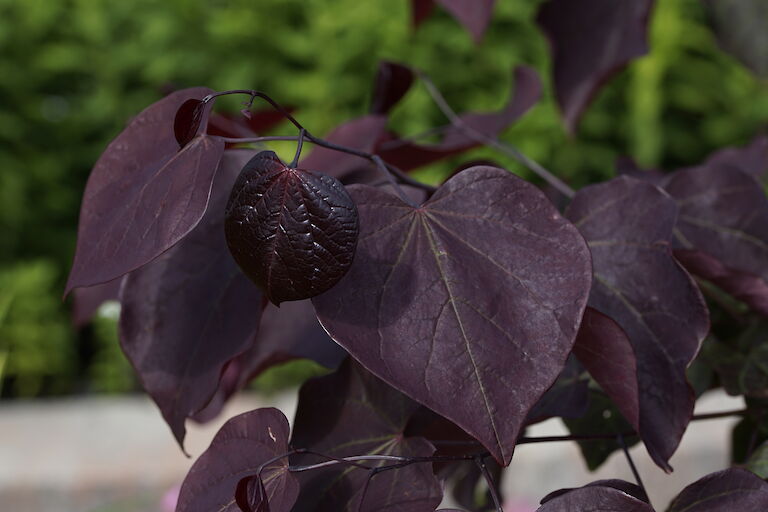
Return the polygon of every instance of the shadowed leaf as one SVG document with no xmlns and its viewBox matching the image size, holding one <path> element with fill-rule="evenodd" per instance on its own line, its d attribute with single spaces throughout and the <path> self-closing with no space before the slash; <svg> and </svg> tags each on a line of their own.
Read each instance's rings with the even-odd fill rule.
<svg viewBox="0 0 768 512">
<path fill-rule="evenodd" d="M 434 0 L 411 0 L 412 14 L 412 22 L 414 27 L 417 27 L 427 19 L 432 12 L 434 5 Z"/>
<path fill-rule="evenodd" d="M 179 145 L 182 148 L 192 140 L 196 136 L 201 124 L 206 104 L 202 101 L 198 99 L 189 99 L 182 104 L 176 113 L 174 120 L 174 134 Z"/>
<path fill-rule="evenodd" d="M 592 254 L 595 280 L 589 300 L 590 306 L 613 319 L 627 334 L 635 352 L 640 396 L 640 433 L 653 460 L 666 471 L 672 470 L 667 462 L 676 448 L 693 412 L 694 397 L 685 375 L 686 368 L 695 356 L 708 330 L 708 312 L 698 289 L 690 276 L 673 258 L 670 243 L 677 216 L 677 206 L 669 196 L 655 186 L 626 177 L 620 177 L 606 183 L 587 187 L 579 191 L 567 211 L 566 216 L 574 222 L 587 240 Z"/>
<path fill-rule="evenodd" d="M 435 448 L 422 438 L 403 436 L 410 416 L 420 407 L 415 402 L 378 379 L 351 360 L 347 360 L 336 373 L 307 381 L 301 389 L 291 445 L 338 458 L 361 455 L 431 456 Z M 339 465 L 324 469 L 298 474 L 303 487 L 295 509 L 304 512 L 370 512 L 374 511 L 419 512 L 434 510 L 441 500 L 442 494 L 440 486 L 432 471 L 431 464 L 415 464 L 378 474 L 370 482 L 361 507 L 362 489 L 370 472 L 360 468 Z M 369 467 L 379 467 L 392 461 L 360 461 Z"/>
<path fill-rule="evenodd" d="M 679 217 L 675 229 L 676 246 L 687 251 L 675 254 L 695 273 L 713 282 L 764 315 L 768 316 L 768 200 L 762 187 L 753 177 L 738 169 L 714 164 L 679 170 L 671 176 L 664 189 L 678 201 Z"/>
<path fill-rule="evenodd" d="M 629 422 L 635 431 L 639 431 L 639 395 L 637 377 L 637 362 L 631 343 L 626 334 L 616 322 L 589 306 L 585 312 L 573 350 L 574 355 L 584 366 Z"/>
<path fill-rule="evenodd" d="M 385 134 L 387 119 L 384 115 L 371 114 L 366 116 L 352 120 L 342 124 L 332 131 L 325 139 L 329 142 L 357 150 L 369 153 L 373 151 L 377 143 Z M 318 146 L 304 159 L 300 163 L 301 168 L 316 170 L 340 179 L 350 172 L 363 168 L 368 168 L 371 164 L 365 159 L 357 156 Z"/>
<path fill-rule="evenodd" d="M 558 378 L 537 402 L 529 413 L 526 424 L 531 425 L 553 417 L 567 417 L 578 418 L 585 413 L 589 404 L 588 388 L 589 382 L 589 376 L 583 366 L 575 358 L 572 353 L 568 358 L 566 364 Z"/>
<path fill-rule="evenodd" d="M 529 410 L 560 373 L 570 352 L 592 280 L 590 260 L 585 243 L 574 227 L 563 218 L 537 188 L 501 169 L 476 166 L 449 179 L 420 209 L 413 208 L 396 197 L 367 186 L 349 187 L 362 218 L 358 251 L 350 271 L 332 290 L 312 300 L 321 322 L 331 336 L 367 368 L 393 386 L 452 421 L 483 443 L 500 463 L 508 463 L 521 426 Z"/>
<path fill-rule="evenodd" d="M 685 488 L 671 503 L 666 512 L 714 512 L 757 511 L 768 510 L 768 483 L 752 473 L 746 470 L 738 468 L 731 468 L 705 476 Z"/>
<path fill-rule="evenodd" d="M 746 468 L 761 478 L 765 479 L 768 478 L 768 441 L 761 444 L 750 457 L 746 464 Z"/>
<path fill-rule="evenodd" d="M 144 388 L 157 404 L 181 446 L 185 434 L 185 419 L 203 409 L 216 392 L 222 371 L 226 363 L 247 349 L 258 326 L 261 313 L 261 293 L 240 271 L 228 252 L 223 231 L 224 204 L 241 165 L 253 152 L 239 150 L 226 153 L 214 185 L 209 208 L 200 223 L 185 239 L 151 263 L 125 277 L 121 296 L 122 308 L 119 329 L 122 348 L 135 369 Z"/>
<path fill-rule="evenodd" d="M 283 114 L 271 108 L 249 112 L 250 117 L 246 117 L 240 113 L 214 113 L 210 118 L 207 127 L 207 134 L 231 138 L 248 138 L 262 135 L 269 130 L 285 120 Z M 292 113 L 294 109 L 287 106 L 286 111 Z"/>
<path fill-rule="evenodd" d="M 395 138 L 381 142 L 375 151 L 387 162 L 403 170 L 411 170 L 469 150 L 482 144 L 457 127 L 452 126 L 445 130 L 442 141 L 437 144 L 418 144 L 406 140 Z M 524 115 L 538 100 L 541 94 L 541 83 L 534 69 L 519 65 L 514 71 L 514 92 L 506 106 L 500 112 L 486 113 L 466 113 L 460 116 L 462 123 L 485 136 L 495 138 L 513 122 Z"/>
<path fill-rule="evenodd" d="M 274 152 L 264 151 L 259 153 L 246 164 L 234 185 L 226 210 L 225 230 L 227 243 L 235 260 L 243 270 L 264 292 L 273 303 L 310 298 L 329 289 L 345 274 L 352 262 L 358 235 L 358 218 L 355 206 L 343 186 L 335 178 L 313 171 L 289 168 L 282 163 Z"/>
<path fill-rule="evenodd" d="M 648 19 L 654 0 L 550 0 L 541 5 L 537 21 L 548 37 L 552 51 L 555 93 L 568 131 L 573 133 L 582 114 L 600 86 L 633 59 L 648 52 L 647 35 Z"/>
<path fill-rule="evenodd" d="M 738 59 L 755 73 L 764 78 L 768 78 L 768 21 L 768 4 L 763 0 L 702 0 L 707 12 L 708 17 L 722 49 Z"/>
<path fill-rule="evenodd" d="M 379 66 L 375 80 L 371 108 L 371 113 L 383 115 L 388 113 L 400 100 L 409 90 L 414 80 L 414 75 L 411 69 L 401 64 L 388 61 L 382 61 Z"/>
<path fill-rule="evenodd" d="M 261 474 L 264 490 L 270 506 L 254 509 L 260 511 L 289 512 L 299 492 L 299 485 L 294 475 L 288 472 L 288 456 L 272 461 L 276 457 L 288 453 L 290 449 L 288 445 L 289 427 L 287 419 L 279 410 L 272 408 L 263 408 L 241 414 L 229 420 L 218 432 L 208 448 L 192 466 L 181 487 L 176 512 L 236 512 L 240 510 L 234 498 L 238 484 L 242 479 L 258 474 L 259 468 L 266 463 Z"/>
<path fill-rule="evenodd" d="M 345 351 L 331 340 L 318 321 L 310 301 L 284 302 L 279 308 L 268 304 L 263 311 L 258 331 L 248 350 L 238 356 L 228 364 L 222 376 L 218 391 L 207 407 L 193 418 L 198 421 L 206 421 L 218 415 L 226 401 L 234 394 L 269 368 L 295 359 L 304 358 L 312 360 L 328 368 L 335 369 L 346 355 Z"/>
<path fill-rule="evenodd" d="M 173 131 L 174 116 L 180 105 L 190 99 L 199 99 L 213 91 L 205 88 L 194 88 L 173 93 L 141 112 L 107 148 L 96 164 L 87 183 L 81 208 L 77 247 L 65 294 L 75 288 L 105 283 L 123 275 L 151 261 L 178 242 L 196 226 L 206 209 L 213 178 L 224 148 L 224 143 L 203 135 L 197 137 L 180 150 Z"/>
<path fill-rule="evenodd" d="M 704 346 L 703 353 L 704 358 L 717 373 L 724 388 L 728 394 L 735 396 L 743 395 L 747 397 L 762 398 L 768 398 L 768 324 L 763 321 L 756 321 L 744 327 L 738 338 L 730 343 L 723 342 L 713 337 L 709 338 Z"/>
</svg>

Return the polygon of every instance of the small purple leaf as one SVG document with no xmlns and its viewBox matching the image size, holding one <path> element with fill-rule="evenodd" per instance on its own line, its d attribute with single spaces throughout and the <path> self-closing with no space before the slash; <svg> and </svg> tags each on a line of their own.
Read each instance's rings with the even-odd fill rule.
<svg viewBox="0 0 768 512">
<path fill-rule="evenodd" d="M 558 491 L 549 495 L 542 500 L 542 506 L 538 508 L 536 512 L 567 512 L 592 510 L 603 512 L 653 512 L 653 508 L 646 502 L 612 485 L 604 485 L 599 482 L 595 482 L 601 485 L 589 485 L 572 490 Z"/>
<path fill-rule="evenodd" d="M 642 502 L 649 503 L 648 497 L 645 491 L 638 485 L 623 480 L 615 479 L 608 479 L 606 480 L 599 480 L 585 485 L 581 488 L 590 487 L 606 487 L 616 489 L 636 498 Z M 566 488 L 554 491 L 541 499 L 540 503 L 543 504 L 559 496 L 566 494 L 580 488 Z"/>
<path fill-rule="evenodd" d="M 768 483 L 749 471 L 738 468 L 732 468 L 710 474 L 687 486 L 671 503 L 666 512 L 710 512 L 761 511 L 768 510 Z"/>
<path fill-rule="evenodd" d="M 204 114 L 206 104 L 202 101 L 198 99 L 189 99 L 182 104 L 176 113 L 174 121 L 174 133 L 179 146 L 182 148 L 188 144 L 198 133 Z"/>
<path fill-rule="evenodd" d="M 358 236 L 358 218 L 355 206 L 342 184 L 332 177 L 313 171 L 289 168 L 282 163 L 274 152 L 262 151 L 247 163 L 234 185 L 226 210 L 225 230 L 227 243 L 235 260 L 248 277 L 258 285 L 276 306 L 285 301 L 310 298 L 331 288 L 344 276 L 352 262 Z"/>
<path fill-rule="evenodd" d="M 286 119 L 283 114 L 271 108 L 253 111 L 248 110 L 248 116 L 241 110 L 240 115 L 226 114 L 214 114 L 210 117 L 207 128 L 207 134 L 224 137 L 239 138 L 248 138 L 263 134 Z M 295 109 L 287 108 L 286 110 L 290 113 Z"/>
<path fill-rule="evenodd" d="M 496 0 L 435 0 L 469 31 L 476 43 L 480 42 L 491 20 Z"/>
<path fill-rule="evenodd" d="M 240 271 L 230 255 L 224 238 L 223 225 L 224 205 L 241 164 L 253 153 L 249 150 L 226 151 L 214 185 L 209 208 L 202 220 L 185 239 L 151 263 L 125 277 L 121 296 L 122 308 L 119 329 L 122 349 L 134 367 L 144 388 L 157 404 L 179 443 L 183 446 L 186 419 L 204 408 L 217 390 L 222 371 L 226 363 L 247 349 L 259 324 L 262 300 L 260 292 Z"/>
<path fill-rule="evenodd" d="M 259 468 L 266 463 L 261 474 L 266 500 L 261 502 L 268 508 L 255 508 L 260 511 L 289 512 L 299 492 L 299 485 L 295 476 L 288 471 L 288 457 L 276 458 L 291 451 L 288 445 L 289 429 L 288 421 L 279 410 L 272 408 L 263 408 L 241 414 L 229 420 L 218 432 L 208 448 L 192 466 L 181 487 L 176 512 L 236 512 L 240 510 L 235 499 L 236 491 L 241 480 L 258 474 Z"/>
<path fill-rule="evenodd" d="M 637 376 L 637 362 L 632 345 L 626 334 L 618 324 L 609 317 L 588 306 L 585 312 L 573 350 L 574 354 L 610 398 L 636 431 L 640 430 L 639 419 L 639 394 Z"/>
<path fill-rule="evenodd" d="M 738 59 L 760 77 L 768 79 L 768 32 L 766 28 L 768 24 L 768 4 L 763 0 L 702 0 L 708 17 L 722 49 Z"/>
<path fill-rule="evenodd" d="M 567 211 L 566 216 L 575 223 L 588 242 L 592 253 L 595 281 L 589 301 L 590 306 L 615 320 L 629 337 L 637 359 L 637 370 L 640 395 L 640 433 L 653 460 L 666 471 L 672 470 L 667 462 L 676 448 L 693 412 L 694 397 L 685 375 L 686 368 L 696 355 L 709 327 L 707 309 L 693 278 L 673 259 L 670 244 L 677 216 L 677 206 L 669 196 L 653 185 L 626 177 L 620 177 L 605 183 L 587 187 L 579 191 Z"/>
<path fill-rule="evenodd" d="M 377 143 L 385 134 L 387 119 L 384 115 L 372 114 L 349 121 L 340 125 L 329 134 L 325 140 L 332 143 L 369 153 L 373 151 Z M 369 161 L 357 156 L 318 146 L 304 159 L 300 163 L 300 167 L 319 171 L 339 179 L 351 172 L 370 165 Z"/>
<path fill-rule="evenodd" d="M 413 71 L 408 67 L 398 63 L 387 61 L 382 61 L 379 66 L 375 80 L 371 109 L 371 114 L 385 115 L 397 104 L 408 91 L 413 83 L 414 77 Z"/>
<path fill-rule="evenodd" d="M 435 448 L 423 438 L 404 436 L 405 426 L 419 405 L 375 377 L 351 360 L 347 360 L 336 373 L 307 381 L 301 388 L 291 445 L 338 458 L 359 455 L 431 456 Z M 369 472 L 359 468 L 336 466 L 323 470 L 298 473 L 303 487 L 297 503 L 297 510 L 319 512 L 362 511 L 420 512 L 435 509 L 442 499 L 441 488 L 432 471 L 431 464 L 412 464 L 405 467 L 381 473 L 372 479 L 364 497 L 361 491 Z M 362 461 L 369 467 L 379 467 L 388 461 Z M 362 506 L 357 508 L 362 497 Z"/>
<path fill-rule="evenodd" d="M 701 277 L 711 280 L 761 313 L 768 317 L 768 200 L 762 187 L 754 177 L 738 169 L 713 164 L 700 167 L 679 170 L 673 174 L 664 189 L 677 200 L 680 212 L 675 231 L 677 247 L 703 254 L 679 253 L 682 262 L 692 263 L 690 271 L 699 270 Z M 716 259 L 720 266 L 708 259 Z"/>
<path fill-rule="evenodd" d="M 386 161 L 403 170 L 411 170 L 482 145 L 477 140 L 458 127 L 452 126 L 446 130 L 442 140 L 439 144 L 423 145 L 396 138 L 380 142 L 375 151 Z M 541 83 L 535 70 L 529 67 L 519 66 L 514 71 L 514 93 L 505 107 L 500 112 L 486 113 L 467 113 L 460 116 L 463 124 L 485 136 L 495 138 L 513 122 L 524 115 L 538 100 L 541 94 Z"/>
<path fill-rule="evenodd" d="M 106 149 L 96 164 L 88 180 L 81 208 L 77 247 L 65 294 L 75 288 L 95 285 L 113 280 L 151 261 L 178 242 L 196 226 L 206 209 L 215 172 L 224 149 L 224 143 L 203 135 L 196 137 L 180 151 L 173 130 L 173 118 L 180 105 L 189 99 L 199 99 L 213 91 L 205 88 L 195 88 L 176 92 L 145 109 L 128 126 Z"/>
<path fill-rule="evenodd" d="M 361 216 L 360 247 L 349 273 L 330 291 L 313 299 L 320 321 L 333 338 L 377 376 L 458 425 L 483 443 L 500 463 L 507 464 L 528 411 L 559 374 L 572 347 L 591 283 L 591 265 L 588 250 L 577 230 L 563 218 L 537 188 L 501 169 L 475 166 L 449 179 L 421 208 L 413 208 L 396 197 L 371 187 L 358 185 L 349 188 Z"/>
<path fill-rule="evenodd" d="M 549 39 L 553 55 L 554 81 L 556 97 L 562 111 L 565 124 L 569 132 L 573 133 L 580 117 L 599 87 L 632 59 L 648 52 L 647 34 L 648 20 L 654 0 L 550 0 L 541 6 L 537 21 Z"/>
</svg>

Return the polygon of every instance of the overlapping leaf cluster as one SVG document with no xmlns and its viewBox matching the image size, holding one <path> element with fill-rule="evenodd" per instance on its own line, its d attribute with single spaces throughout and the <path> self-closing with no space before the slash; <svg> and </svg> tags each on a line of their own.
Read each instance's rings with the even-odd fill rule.
<svg viewBox="0 0 768 512">
<path fill-rule="evenodd" d="M 494 166 L 478 165 L 462 169 L 433 191 L 390 182 L 408 171 L 494 140 L 538 101 L 543 86 L 534 69 L 517 67 L 514 92 L 501 112 L 457 115 L 437 143 L 423 144 L 387 130 L 387 113 L 410 90 L 416 75 L 402 64 L 382 63 L 376 78 L 370 114 L 341 125 L 299 165 L 285 164 L 273 153 L 239 148 L 280 119 L 262 112 L 242 118 L 212 114 L 215 93 L 203 88 L 180 90 L 144 110 L 109 147 L 94 168 L 83 199 L 77 250 L 66 291 L 77 289 L 80 319 L 103 299 L 119 293 L 121 346 L 182 447 L 187 418 L 203 420 L 216 415 L 226 400 L 266 368 L 293 358 L 311 358 L 337 372 L 308 382 L 302 387 L 293 433 L 281 412 L 264 408 L 230 419 L 195 465 L 184 482 L 177 510 L 433 511 L 441 504 L 443 481 L 454 479 L 469 488 L 494 465 L 497 478 L 510 461 L 527 425 L 555 416 L 563 417 L 574 434 L 627 435 L 642 441 L 656 464 L 665 471 L 691 418 L 696 396 L 685 374 L 692 362 L 710 367 L 719 380 L 704 383 L 752 398 L 750 411 L 762 411 L 768 391 L 765 369 L 768 304 L 768 200 L 761 182 L 768 172 L 768 138 L 717 153 L 696 167 L 665 173 L 621 165 L 622 176 L 578 190 L 562 213 L 538 187 Z M 645 34 L 652 1 L 551 0 L 543 5 L 537 19 L 552 41 L 555 88 L 567 129 L 573 130 L 597 87 L 626 62 L 646 51 Z M 759 510 L 768 504 L 766 483 L 745 470 L 731 469 L 705 477 L 682 491 L 669 510 Z M 552 493 L 539 510 L 652 510 L 645 493 L 630 483 L 610 480 Z M 461 3 L 438 0 L 479 39 L 490 20 L 494 2 Z M 599 465 L 618 443 L 581 444 L 590 468 Z M 752 440 L 768 438 L 761 415 L 751 418 Z M 414 0 L 414 22 L 421 22 L 435 5 Z M 483 507 L 470 497 L 458 500 L 468 508 Z M 750 467 L 765 466 L 757 450 Z M 606 408 L 616 411 L 613 422 L 604 421 Z M 474 471 L 457 470 L 461 464 L 476 464 Z M 580 35 L 574 27 L 599 27 Z"/>
</svg>

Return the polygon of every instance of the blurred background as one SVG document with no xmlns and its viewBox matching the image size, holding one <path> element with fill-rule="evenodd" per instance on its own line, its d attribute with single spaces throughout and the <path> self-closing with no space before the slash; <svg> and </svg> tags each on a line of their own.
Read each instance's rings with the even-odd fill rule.
<svg viewBox="0 0 768 512">
<path fill-rule="evenodd" d="M 0 0 L 0 399 L 0 477 L 19 473 L 8 457 L 29 429 L 11 415 L 31 414 L 29 421 L 41 423 L 40 436 L 56 437 L 34 403 L 53 409 L 75 397 L 101 404 L 117 403 L 103 398 L 136 393 L 140 390 L 116 342 L 116 305 L 103 307 L 91 325 L 78 330 L 72 327 L 68 302 L 61 302 L 63 286 L 74 251 L 80 199 L 90 168 L 106 145 L 134 114 L 172 90 L 201 84 L 215 89 L 256 88 L 295 108 L 295 115 L 316 134 L 324 134 L 340 123 L 367 111 L 374 74 L 380 59 L 398 60 L 428 72 L 457 111 L 497 109 L 507 101 L 513 65 L 526 64 L 538 68 L 547 86 L 544 99 L 502 137 L 576 187 L 613 176 L 616 158 L 628 154 L 643 166 L 669 168 L 696 164 L 712 151 L 724 146 L 745 144 L 768 123 L 768 87 L 739 62 L 719 49 L 698 0 L 658 1 L 650 26 L 651 54 L 637 60 L 605 86 L 588 109 L 575 136 L 566 135 L 553 100 L 547 45 L 534 20 L 539 1 L 498 0 L 490 28 L 479 45 L 445 12 L 439 9 L 416 31 L 412 30 L 409 0 L 133 0 Z M 446 123 L 422 87 L 415 87 L 393 113 L 391 124 L 401 134 L 417 133 Z M 497 154 L 482 149 L 419 171 L 416 176 L 435 183 L 463 161 L 489 158 L 530 179 L 525 169 Z M 44 510 L 157 510 L 156 489 L 148 498 L 119 504 L 110 493 L 79 504 Z M 314 369 L 296 365 L 269 373 L 255 384 L 262 394 L 286 389 Z M 158 422 L 158 435 L 172 452 L 175 447 L 152 406 L 131 396 L 137 407 Z M 36 510 L 1 505 L 11 491 L 0 484 L 0 510 Z M 73 429 L 87 432 L 94 423 L 74 423 Z M 273 133 L 293 134 L 290 127 L 282 124 Z M 123 463 L 116 454 L 111 462 L 118 467 Z M 181 457 L 179 468 L 190 464 Z M 34 489 L 34 475 L 27 483 Z"/>
</svg>

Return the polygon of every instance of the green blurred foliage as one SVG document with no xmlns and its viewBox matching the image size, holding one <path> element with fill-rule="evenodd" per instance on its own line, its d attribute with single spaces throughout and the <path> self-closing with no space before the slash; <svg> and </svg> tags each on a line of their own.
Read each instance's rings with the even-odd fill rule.
<svg viewBox="0 0 768 512">
<path fill-rule="evenodd" d="M 98 326 L 85 335 L 72 332 L 59 297 L 74 248 L 78 205 L 89 170 L 109 140 L 119 132 L 129 118 L 173 88 L 206 85 L 217 89 L 258 88 L 297 108 L 296 115 L 315 133 L 321 134 L 368 109 L 371 81 L 380 58 L 413 64 L 430 74 L 456 110 L 496 109 L 505 103 L 510 90 L 512 66 L 525 64 L 537 67 L 548 87 L 544 99 L 503 137 L 577 187 L 612 176 L 615 157 L 628 153 L 646 166 L 671 167 L 694 164 L 715 148 L 747 142 L 768 120 L 768 91 L 741 64 L 718 49 L 697 0 L 658 1 L 652 22 L 650 55 L 636 61 L 602 89 L 584 117 L 577 137 L 569 138 L 561 126 L 551 90 L 547 45 L 533 21 L 538 1 L 499 0 L 494 21 L 483 42 L 477 46 L 446 12 L 439 10 L 414 34 L 410 25 L 409 0 L 133 0 L 127 3 L 104 0 L 0 0 L 0 267 L 2 299 L 13 301 L 0 329 L 6 384 L 13 383 L 13 396 L 84 389 L 106 391 L 128 389 L 112 331 Z M 414 89 L 392 115 L 392 127 L 408 135 L 446 123 L 421 86 Z M 421 178 L 436 182 L 462 160 L 491 159 L 525 177 L 532 178 L 520 165 L 485 148 L 418 172 Z M 84 387 L 75 383 L 76 374 L 95 380 Z M 236 99 L 223 99 L 222 108 L 238 109 Z M 276 145 L 276 149 L 290 154 L 291 145 Z M 89 354 L 83 367 L 81 352 Z"/>
</svg>

